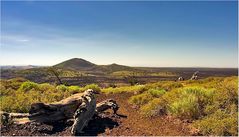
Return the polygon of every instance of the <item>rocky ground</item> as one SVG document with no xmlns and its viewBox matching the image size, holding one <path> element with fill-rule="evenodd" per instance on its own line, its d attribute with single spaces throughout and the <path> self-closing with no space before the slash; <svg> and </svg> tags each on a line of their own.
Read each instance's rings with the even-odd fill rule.
<svg viewBox="0 0 239 137">
<path fill-rule="evenodd" d="M 84 136 L 98 136 L 96 135 L 102 136 L 106 135 L 111 136 L 133 136 L 131 135 L 138 136 L 175 136 L 188 135 L 192 135 L 191 131 L 189 127 L 189 123 L 180 121 L 181 120 L 171 118 L 166 116 L 160 117 L 147 118 L 140 115 L 137 108 L 129 104 L 127 100 L 133 94 L 125 93 L 119 94 L 108 94 L 110 95 L 101 94 L 97 97 L 97 101 L 99 102 L 110 98 L 116 100 L 120 107 L 119 111 L 117 116 L 113 115 L 111 111 L 108 111 L 100 115 L 95 117 L 84 130 Z M 51 136 L 49 135 L 56 136 L 70 136 L 71 124 L 73 124 L 69 122 L 64 124 L 59 122 L 53 125 L 49 125 L 37 123 L 29 123 L 21 125 L 12 124 L 6 127 L 1 127 L 1 135 L 4 136 Z"/>
</svg>

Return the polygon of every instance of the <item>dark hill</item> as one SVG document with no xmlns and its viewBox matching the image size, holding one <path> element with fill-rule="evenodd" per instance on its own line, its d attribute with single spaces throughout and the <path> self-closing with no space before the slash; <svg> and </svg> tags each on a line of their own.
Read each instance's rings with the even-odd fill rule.
<svg viewBox="0 0 239 137">
<path fill-rule="evenodd" d="M 54 67 L 63 69 L 78 70 L 88 70 L 96 66 L 98 66 L 90 62 L 80 58 L 74 58 L 63 62 L 56 65 L 54 65 Z"/>
<path fill-rule="evenodd" d="M 54 65 L 54 67 L 62 69 L 74 70 L 79 71 L 85 71 L 94 72 L 109 73 L 117 71 L 129 71 L 138 70 L 132 67 L 121 65 L 116 64 L 104 65 L 97 65 L 83 59 L 78 58 L 74 58 L 63 62 L 56 65 Z"/>
<path fill-rule="evenodd" d="M 131 67 L 122 65 L 115 64 L 111 64 L 109 65 L 99 65 L 93 68 L 93 70 L 95 70 L 111 73 L 111 72 L 122 71 L 132 71 L 137 69 Z"/>
</svg>

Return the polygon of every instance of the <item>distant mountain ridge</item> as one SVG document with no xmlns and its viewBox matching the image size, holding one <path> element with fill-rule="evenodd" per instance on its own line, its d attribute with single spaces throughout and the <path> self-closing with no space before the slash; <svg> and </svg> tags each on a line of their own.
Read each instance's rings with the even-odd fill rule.
<svg viewBox="0 0 239 137">
<path fill-rule="evenodd" d="M 42 66 L 28 65 L 17 66 L 13 65 L 4 65 L 0 66 L 1 69 L 7 69 L 16 70 L 20 70 L 29 69 L 42 67 Z"/>
<path fill-rule="evenodd" d="M 54 67 L 62 69 L 65 69 L 79 71 L 88 71 L 105 72 L 109 72 L 107 73 L 118 71 L 131 71 L 136 70 L 135 68 L 127 66 L 116 64 L 115 63 L 108 65 L 97 65 L 93 63 L 88 61 L 81 58 L 73 58 L 60 63 L 53 66 Z"/>
<path fill-rule="evenodd" d="M 60 77 L 65 77 L 67 81 L 69 77 L 93 76 L 97 77 L 101 77 L 100 79 L 95 79 L 96 84 L 98 80 L 101 80 L 101 82 L 109 78 L 117 77 L 117 78 L 121 77 L 134 75 L 139 77 L 143 76 L 141 80 L 145 80 L 146 76 L 150 78 L 155 77 L 151 80 L 153 81 L 158 77 L 159 79 L 172 78 L 176 76 L 184 76 L 192 75 L 195 71 L 199 71 L 203 74 L 202 77 L 205 77 L 204 74 L 209 74 L 206 76 L 233 76 L 238 74 L 238 69 L 212 68 L 172 68 L 162 67 L 158 68 L 146 67 L 132 67 L 123 65 L 115 64 L 115 63 L 107 65 L 98 65 L 83 59 L 79 58 L 74 58 L 62 62 L 53 66 L 34 66 L 30 65 L 26 66 L 7 66 L 1 65 L 1 76 L 0 78 L 5 79 L 21 77 L 37 82 L 43 82 L 50 81 L 55 78 L 50 71 L 49 73 L 49 68 L 52 67 L 56 68 L 56 71 L 60 73 Z M 87 79 L 87 80 L 91 81 L 93 79 Z"/>
</svg>

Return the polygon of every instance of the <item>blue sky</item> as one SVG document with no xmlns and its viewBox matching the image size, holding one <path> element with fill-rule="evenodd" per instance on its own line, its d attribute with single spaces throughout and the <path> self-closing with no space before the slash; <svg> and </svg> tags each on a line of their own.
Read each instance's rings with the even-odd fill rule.
<svg viewBox="0 0 239 137">
<path fill-rule="evenodd" d="M 108 64 L 115 63 L 133 66 L 176 67 L 237 67 L 237 55 L 238 51 L 237 42 L 237 2 L 229 1 L 221 1 L 213 2 L 206 1 L 166 2 L 162 1 L 146 2 L 128 2 L 124 1 L 118 2 L 84 2 L 80 1 L 64 2 L 42 2 L 36 1 L 14 2 L 5 2 L 1 3 L 1 56 L 0 65 L 53 65 L 65 60 L 72 58 L 82 58 L 97 64 Z"/>
</svg>

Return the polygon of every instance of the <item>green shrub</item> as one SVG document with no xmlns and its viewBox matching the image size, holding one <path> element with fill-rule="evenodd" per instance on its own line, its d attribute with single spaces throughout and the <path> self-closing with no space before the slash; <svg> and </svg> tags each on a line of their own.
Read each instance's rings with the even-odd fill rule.
<svg viewBox="0 0 239 137">
<path fill-rule="evenodd" d="M 149 89 L 147 92 L 154 97 L 157 98 L 161 96 L 167 92 L 163 89 Z"/>
<path fill-rule="evenodd" d="M 181 92 L 180 94 L 181 90 L 182 89 L 174 89 L 170 91 L 165 93 L 164 95 L 160 97 L 161 99 L 165 101 L 166 104 L 171 104 L 181 98 Z"/>
<path fill-rule="evenodd" d="M 213 94 L 213 90 L 209 90 L 201 87 L 187 87 L 185 88 L 184 88 L 181 90 L 181 94 L 184 94 L 182 95 L 187 94 L 193 94 L 199 97 L 205 96 L 206 97 L 211 97 Z"/>
<path fill-rule="evenodd" d="M 91 85 L 86 85 L 83 89 L 84 91 L 88 89 L 91 89 L 95 91 L 100 92 L 101 91 L 100 87 L 96 84 L 89 84 Z"/>
<path fill-rule="evenodd" d="M 151 100 L 153 99 L 152 95 L 151 95 L 147 93 L 142 93 L 144 94 L 135 95 L 137 96 L 132 96 L 129 100 L 130 103 L 132 104 L 139 105 L 143 105 L 147 103 Z"/>
<path fill-rule="evenodd" d="M 198 100 L 198 102 L 200 106 L 201 107 L 205 106 L 209 104 L 213 101 L 214 89 L 207 89 L 199 87 L 186 87 L 188 88 L 183 88 L 181 91 L 181 95 L 182 97 L 191 94 L 196 96 Z"/>
<path fill-rule="evenodd" d="M 154 99 L 150 101 L 146 104 L 141 107 L 140 110 L 141 114 L 142 114 L 147 117 L 155 116 L 160 115 L 162 115 L 166 113 L 166 106 L 165 102 L 161 99 L 159 98 L 155 98 L 157 99 Z"/>
<path fill-rule="evenodd" d="M 132 92 L 141 93 L 145 91 L 146 89 L 144 85 L 133 85 L 135 86 L 130 86 L 118 87 L 114 88 L 110 87 L 108 88 L 102 89 L 102 92 L 108 94 L 119 93 L 128 92 Z"/>
<path fill-rule="evenodd" d="M 25 92 L 30 90 L 33 89 L 38 89 L 38 84 L 33 82 L 27 81 L 25 82 L 23 82 L 18 90 L 23 91 Z"/>
<path fill-rule="evenodd" d="M 199 129 L 200 133 L 203 135 L 207 135 L 224 136 L 238 136 L 238 113 L 231 114 L 227 114 L 226 112 L 219 110 L 216 111 L 216 112 L 208 116 L 207 116 L 201 120 L 197 120 L 197 121 L 193 123 L 194 126 Z"/>
<path fill-rule="evenodd" d="M 73 94 L 81 92 L 82 89 L 78 86 L 69 86 L 68 88 L 69 92 L 71 92 Z"/>
<path fill-rule="evenodd" d="M 192 119 L 190 120 L 196 119 L 205 114 L 203 112 L 206 106 L 212 103 L 214 91 L 213 89 L 207 89 L 199 87 L 188 87 L 180 89 L 179 89 L 177 93 L 175 94 L 178 94 L 178 97 L 173 99 L 175 99 L 175 101 L 167 101 L 173 103 L 170 103 L 168 109 L 171 114 L 183 119 Z"/>
<path fill-rule="evenodd" d="M 171 114 L 177 117 L 184 119 L 190 119 L 190 120 L 198 118 L 199 114 L 199 106 L 197 97 L 194 95 L 189 95 L 186 97 L 182 98 L 177 101 L 174 102 L 168 106 L 168 110 L 170 113 Z"/>
<path fill-rule="evenodd" d="M 58 85 L 56 88 L 57 90 L 65 92 L 66 91 L 68 91 L 68 87 L 64 85 Z"/>
<path fill-rule="evenodd" d="M 180 83 L 178 82 L 167 82 L 163 84 L 162 84 L 161 88 L 166 89 L 164 90 L 169 91 L 176 88 L 180 88 L 184 86 Z"/>
<path fill-rule="evenodd" d="M 38 87 L 40 91 L 45 92 L 51 90 L 55 90 L 55 86 L 52 85 L 48 83 L 42 83 L 44 84 L 39 84 Z"/>
</svg>

